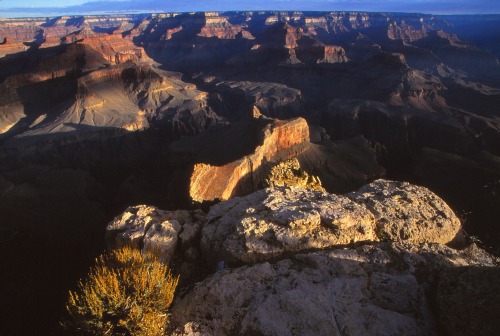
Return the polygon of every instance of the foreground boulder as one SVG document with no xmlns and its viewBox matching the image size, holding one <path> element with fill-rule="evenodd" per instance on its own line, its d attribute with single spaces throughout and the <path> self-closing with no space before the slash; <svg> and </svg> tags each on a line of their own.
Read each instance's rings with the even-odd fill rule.
<svg viewBox="0 0 500 336">
<path fill-rule="evenodd" d="M 323 191 L 291 187 L 270 188 L 214 205 L 206 216 L 200 211 L 164 211 L 148 206 L 130 207 L 108 225 L 107 237 L 111 246 L 127 243 L 158 252 L 164 262 L 172 261 L 172 265 L 181 277 L 181 288 L 171 309 L 171 334 L 179 336 L 275 335 L 493 335 L 500 322 L 496 309 L 498 295 L 489 292 L 500 288 L 498 273 L 499 260 L 474 245 L 464 246 L 459 220 L 444 201 L 427 189 L 406 183 L 378 180 L 355 192 L 345 195 L 333 195 Z"/>
<path fill-rule="evenodd" d="M 179 239 L 184 246 L 190 245 L 192 240 L 199 234 L 201 218 L 205 218 L 201 211 L 166 211 L 160 210 L 152 206 L 140 205 L 138 206 L 128 207 L 124 212 L 107 225 L 106 238 L 109 246 L 131 245 L 138 246 L 144 251 L 148 251 L 157 254 L 162 261 L 168 263 L 172 257 L 177 245 Z"/>
<path fill-rule="evenodd" d="M 376 221 L 376 230 L 378 239 L 388 241 L 429 242 L 435 242 L 445 244 L 452 242 L 459 243 L 463 241 L 460 221 L 449 206 L 435 194 L 426 188 L 410 184 L 406 182 L 399 182 L 383 180 L 377 180 L 346 196 L 359 204 L 363 204 L 374 214 Z"/>
<path fill-rule="evenodd" d="M 292 187 L 279 187 L 259 191 L 246 197 L 236 198 L 212 207 L 207 217 L 209 221 L 204 227 L 202 233 L 201 247 L 203 254 L 210 257 L 209 261 L 223 260 L 228 263 L 253 263 L 277 257 L 287 252 L 292 252 L 314 248 L 317 249 L 339 245 L 343 245 L 358 241 L 372 241 L 377 240 L 374 229 L 375 225 L 374 217 L 368 209 L 357 204 L 345 197 L 322 192 Z"/>
<path fill-rule="evenodd" d="M 434 274 L 439 270 L 462 266 L 481 266 L 494 269 L 497 261 L 486 254 L 470 248 L 463 251 L 457 251 L 439 244 L 377 243 L 356 248 L 328 250 L 296 255 L 271 263 L 265 263 L 220 271 L 197 285 L 184 297 L 179 299 L 172 309 L 173 325 L 178 326 L 174 335 L 360 335 L 438 335 L 440 329 L 446 333 L 453 330 L 454 320 L 445 320 L 447 324 L 438 325 L 430 303 L 436 298 L 430 289 L 434 286 Z M 438 295 L 442 305 L 447 304 L 446 309 L 464 311 L 461 306 L 469 304 L 452 296 L 450 300 Z"/>
<path fill-rule="evenodd" d="M 461 236 L 460 221 L 444 201 L 427 189 L 406 183 L 378 180 L 346 196 L 335 195 L 324 192 L 291 187 L 280 187 L 262 190 L 242 198 L 236 198 L 213 206 L 207 216 L 208 220 L 202 231 L 201 249 L 209 261 L 222 260 L 228 263 L 252 263 L 270 259 L 287 253 L 350 244 L 358 242 L 393 241 L 405 241 L 417 243 L 437 242 L 445 244 L 455 241 Z"/>
<path fill-rule="evenodd" d="M 188 259 L 195 262 L 201 251 L 204 261 L 213 267 L 220 262 L 230 265 L 250 264 L 281 257 L 289 253 L 360 243 L 387 241 L 422 243 L 436 242 L 444 244 L 462 242 L 461 223 L 446 203 L 428 189 L 401 182 L 378 180 L 346 196 L 331 194 L 323 191 L 291 187 L 279 187 L 264 189 L 247 196 L 233 199 L 214 205 L 206 216 L 200 211 L 164 211 L 148 206 L 129 207 L 123 214 L 115 218 L 107 227 L 107 240 L 110 245 L 133 244 L 147 250 L 155 250 L 166 263 L 171 259 L 176 249 L 178 238 L 182 241 L 182 250 Z"/>
</svg>

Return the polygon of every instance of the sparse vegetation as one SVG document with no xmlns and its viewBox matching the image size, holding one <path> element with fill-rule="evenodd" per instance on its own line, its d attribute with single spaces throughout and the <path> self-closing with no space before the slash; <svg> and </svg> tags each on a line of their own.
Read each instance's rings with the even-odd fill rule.
<svg viewBox="0 0 500 336">
<path fill-rule="evenodd" d="M 263 185 L 265 187 L 290 186 L 305 188 L 324 191 L 324 189 L 321 184 L 319 177 L 310 175 L 302 169 L 297 158 L 293 158 L 279 163 L 276 165 L 270 168 Z"/>
<path fill-rule="evenodd" d="M 164 335 L 169 316 L 168 309 L 173 300 L 178 278 L 171 275 L 166 265 L 160 263 L 154 254 L 143 254 L 137 249 L 130 247 L 124 247 L 108 253 L 96 259 L 96 264 L 91 270 L 86 279 L 79 282 L 77 291 L 70 291 L 67 306 L 68 316 L 62 324 L 65 329 L 73 334 L 82 335 L 120 335 L 149 336 Z"/>
</svg>

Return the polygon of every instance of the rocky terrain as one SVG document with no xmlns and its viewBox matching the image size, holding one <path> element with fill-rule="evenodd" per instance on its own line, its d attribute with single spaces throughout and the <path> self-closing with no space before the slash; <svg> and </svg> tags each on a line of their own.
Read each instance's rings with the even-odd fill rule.
<svg viewBox="0 0 500 336">
<path fill-rule="evenodd" d="M 499 260 L 472 244 L 465 243 L 459 219 L 441 199 L 427 189 L 406 183 L 378 180 L 344 196 L 288 186 L 265 189 L 241 198 L 237 197 L 213 206 L 206 215 L 198 211 L 163 211 L 151 206 L 129 207 L 107 226 L 107 238 L 110 246 L 130 243 L 159 254 L 164 262 L 172 261 L 181 276 L 181 288 L 172 308 L 171 330 L 174 335 L 362 335 L 366 334 L 381 335 L 493 335 L 500 322 L 497 313 Z"/>
<path fill-rule="evenodd" d="M 253 191 L 263 183 L 263 172 L 266 164 L 292 158 L 305 151 L 309 144 L 309 128 L 305 119 L 300 118 L 287 121 L 275 121 L 265 127 L 260 134 L 261 141 L 253 153 L 240 159 L 221 166 L 214 166 L 201 163 L 195 165 L 190 183 L 190 194 L 192 199 L 200 202 L 205 201 L 224 200 Z"/>
<path fill-rule="evenodd" d="M 12 306 L 0 305 L 0 312 L 7 322 L 0 333 L 29 335 L 53 327 L 62 311 L 66 292 L 86 272 L 94 257 L 105 248 L 103 231 L 109 220 L 133 204 L 149 204 L 164 209 L 209 210 L 214 203 L 255 192 L 269 185 L 268 176 L 283 177 L 276 165 L 294 157 L 304 172 L 318 180 L 326 192 L 350 195 L 345 197 L 327 196 L 341 208 L 346 207 L 367 220 L 354 225 L 345 217 L 351 231 L 341 238 L 322 230 L 321 209 L 301 220 L 312 221 L 325 240 L 311 240 L 311 248 L 328 250 L 313 258 L 329 258 L 331 246 L 369 240 L 380 241 L 419 236 L 405 241 L 412 246 L 377 245 L 380 252 L 395 249 L 422 252 L 415 244 L 427 242 L 448 243 L 454 236 L 434 237 L 433 229 L 410 229 L 424 221 L 441 219 L 439 212 L 430 212 L 420 219 L 406 200 L 378 202 L 370 188 L 354 196 L 349 193 L 381 177 L 423 185 L 440 196 L 461 219 L 467 236 L 475 236 L 487 251 L 499 254 L 498 206 L 500 202 L 500 81 L 498 16 L 444 16 L 412 14 L 330 12 L 211 12 L 11 19 L 0 19 L 0 239 L 5 257 L 0 266 L 9 270 L 0 282 L 0 296 Z M 274 241 L 280 253 L 299 253 L 301 228 L 290 242 Z M 263 261 L 258 248 L 253 257 L 230 252 L 232 263 Z M 216 238 L 222 244 L 250 243 L 250 237 Z M 18 323 L 24 314 L 40 316 L 33 324 Z M 371 260 L 368 252 L 355 250 L 362 260 Z M 216 255 L 226 250 L 203 245 Z M 382 219 L 389 208 L 402 211 Z M 270 224 L 268 236 L 282 233 Z M 299 262 L 291 256 L 283 270 Z M 190 250 L 194 263 L 200 251 Z M 408 215 L 407 227 L 398 222 Z M 464 270 L 464 279 L 472 280 Z M 303 197 L 317 197 L 306 192 Z"/>
</svg>

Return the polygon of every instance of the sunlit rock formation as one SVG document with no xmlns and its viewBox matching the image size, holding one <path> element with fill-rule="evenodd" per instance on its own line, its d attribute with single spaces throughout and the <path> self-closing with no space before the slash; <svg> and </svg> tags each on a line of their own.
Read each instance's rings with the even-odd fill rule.
<svg viewBox="0 0 500 336">
<path fill-rule="evenodd" d="M 309 145 L 309 128 L 305 119 L 299 118 L 286 121 L 277 120 L 271 123 L 262 130 L 260 136 L 260 143 L 252 154 L 238 160 L 222 166 L 217 166 L 201 163 L 195 165 L 190 182 L 190 194 L 193 200 L 199 202 L 217 200 L 226 200 L 246 190 L 251 190 L 263 182 L 265 175 L 266 163 L 289 159 L 305 151 Z"/>
<path fill-rule="evenodd" d="M 241 198 L 236 198 L 214 205 L 206 216 L 200 212 L 174 211 L 167 212 L 145 206 L 129 208 L 108 225 L 107 235 L 111 242 L 138 242 L 147 250 L 150 237 L 155 237 L 157 251 L 170 250 L 168 260 L 174 260 L 175 266 L 187 280 L 171 309 L 172 317 L 170 332 L 175 335 L 235 335 L 253 333 L 264 335 L 288 335 L 292 333 L 322 335 L 386 334 L 437 335 L 443 332 L 456 332 L 456 323 L 461 324 L 460 335 L 472 335 L 476 332 L 488 332 L 499 323 L 498 317 L 488 312 L 495 309 L 498 293 L 489 293 L 479 281 L 480 277 L 490 286 L 496 286 L 499 260 L 472 244 L 466 245 L 461 239 L 460 222 L 444 201 L 427 189 L 407 183 L 379 180 L 345 196 L 293 187 L 269 188 Z M 467 307 L 477 300 L 482 300 L 476 309 L 491 317 L 488 323 L 480 323 L 482 317 Z M 172 234 L 164 235 L 165 227 L 173 228 Z M 472 323 L 462 323 L 466 314 Z M 193 277 L 193 269 L 198 269 L 198 277 Z"/>
</svg>

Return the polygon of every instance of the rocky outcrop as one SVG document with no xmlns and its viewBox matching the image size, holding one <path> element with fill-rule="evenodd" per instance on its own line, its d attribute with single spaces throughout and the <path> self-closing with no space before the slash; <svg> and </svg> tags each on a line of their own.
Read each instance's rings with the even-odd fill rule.
<svg viewBox="0 0 500 336">
<path fill-rule="evenodd" d="M 345 196 L 330 194 L 322 191 L 290 187 L 279 187 L 262 190 L 242 198 L 235 198 L 213 206 L 207 216 L 186 211 L 166 212 L 153 207 L 141 206 L 129 208 L 108 225 L 107 232 L 108 241 L 114 244 L 132 244 L 148 250 L 161 249 L 162 260 L 170 260 L 176 245 L 179 231 L 183 246 L 194 245 L 190 241 L 196 236 L 199 240 L 202 258 L 212 266 L 221 261 L 230 265 L 251 264 L 280 257 L 289 253 L 342 246 L 362 242 L 367 243 L 381 241 L 424 243 L 435 242 L 444 244 L 452 242 L 463 245 L 460 221 L 443 201 L 427 189 L 405 183 L 379 180 Z"/>
<path fill-rule="evenodd" d="M 244 197 L 239 197 L 214 205 L 205 217 L 198 212 L 192 213 L 185 211 L 167 212 L 151 207 L 141 206 L 129 208 L 108 225 L 108 241 L 117 244 L 129 243 L 151 250 L 164 243 L 168 252 L 162 251 L 165 260 L 170 258 L 177 241 L 172 235 L 180 234 L 183 246 L 193 245 L 192 240 L 196 235 L 204 259 L 212 265 L 222 261 L 230 265 L 260 262 L 273 259 L 290 253 L 348 245 L 358 242 L 368 243 L 382 241 L 421 243 L 435 242 L 444 244 L 453 243 L 457 246 L 463 246 L 461 223 L 446 203 L 426 188 L 404 183 L 378 180 L 346 196 L 329 194 L 323 191 L 289 187 L 268 188 Z M 165 239 L 163 243 L 153 243 Z"/>
<path fill-rule="evenodd" d="M 322 61 L 320 62 L 329 63 L 340 63 L 347 62 L 348 60 L 345 50 L 341 47 L 339 46 L 335 46 L 329 45 L 324 47 L 324 56 Z"/>
<path fill-rule="evenodd" d="M 113 247 L 127 245 L 137 246 L 144 252 L 148 251 L 158 255 L 161 261 L 168 263 L 172 257 L 179 241 L 184 246 L 189 245 L 196 236 L 200 229 L 199 222 L 203 222 L 203 216 L 202 212 L 196 211 L 191 212 L 187 211 L 163 211 L 151 206 L 140 205 L 138 206 L 130 207 L 108 224 L 106 234 L 106 239 L 109 245 Z"/>
<path fill-rule="evenodd" d="M 377 236 L 380 240 L 418 242 L 435 242 L 445 244 L 452 242 L 463 243 L 463 237 L 460 229 L 461 223 L 449 206 L 439 197 L 425 188 L 405 183 L 378 180 L 356 191 L 347 195 L 350 199 L 359 204 L 364 204 L 375 216 Z"/>
<path fill-rule="evenodd" d="M 108 225 L 106 234 L 109 244 L 113 246 L 128 245 L 136 246 L 147 252 L 157 253 L 160 259 L 165 262 L 169 261 L 173 254 L 177 243 L 178 235 L 181 230 L 181 224 L 168 215 L 170 214 L 152 207 L 144 206 L 128 207 L 124 213 L 117 217 Z"/>
<path fill-rule="evenodd" d="M 32 142 L 34 136 L 43 136 L 56 133 L 61 137 L 75 135 L 96 134 L 100 131 L 111 131 L 115 135 L 123 131 L 135 131 L 147 129 L 153 125 L 171 127 L 171 137 L 178 133 L 197 133 L 205 129 L 209 123 L 217 118 L 207 105 L 208 95 L 147 63 L 136 64 L 132 62 L 99 68 L 102 62 L 89 62 L 85 64 L 89 72 L 75 79 L 67 80 L 65 63 L 61 62 L 53 72 L 39 73 L 36 79 L 41 81 L 35 85 L 29 82 L 35 79 L 13 81 L 8 85 L 0 86 L 0 93 L 8 92 L 17 86 L 17 91 L 22 93 L 22 97 L 10 96 L 14 103 L 6 117 L 0 111 L 0 131 L 6 132 L 24 117 L 26 112 L 21 103 L 24 99 L 31 99 L 43 103 L 35 109 L 30 110 L 26 127 L 18 127 L 9 140 L 9 146 L 20 147 Z M 74 58 L 81 54 L 88 55 L 89 47 L 82 44 L 73 44 L 69 49 L 76 49 Z M 61 76 L 59 86 L 52 84 L 46 84 L 47 76 Z M 57 118 L 46 118 L 51 113 L 57 113 Z M 71 85 L 63 85 L 70 81 Z"/>
<path fill-rule="evenodd" d="M 254 190 L 264 179 L 265 175 L 263 170 L 268 162 L 275 162 L 288 159 L 302 153 L 309 145 L 309 129 L 306 121 L 300 118 L 285 121 L 277 120 L 265 127 L 260 136 L 261 140 L 259 145 L 252 154 L 248 155 L 241 159 L 234 161 L 222 166 L 217 166 L 201 163 L 195 165 L 190 181 L 189 193 L 192 199 L 199 202 L 217 200 L 225 200 L 243 193 Z"/>
<path fill-rule="evenodd" d="M 174 335 L 385 335 L 439 335 L 440 327 L 431 307 L 431 301 L 436 298 L 429 289 L 435 283 L 433 276 L 437 271 L 462 266 L 474 267 L 479 265 L 488 267 L 488 272 L 492 271 L 497 261 L 489 256 L 471 254 L 473 248 L 457 251 L 442 245 L 432 244 L 417 245 L 393 243 L 382 243 L 351 248 L 300 254 L 274 262 L 220 271 L 195 286 L 186 296 L 178 298 L 172 309 L 172 320 L 177 329 Z M 469 302 L 460 300 L 446 306 L 447 310 L 463 309 Z M 455 320 L 445 321 L 452 326 Z M 450 292 L 455 287 L 449 283 Z M 498 321 L 498 315 L 493 320 Z"/>
<path fill-rule="evenodd" d="M 266 189 L 245 197 L 232 199 L 213 206 L 207 216 L 198 211 L 163 211 L 147 206 L 130 207 L 107 226 L 107 239 L 114 245 L 121 242 L 134 243 L 144 249 L 160 252 L 163 261 L 173 260 L 176 268 L 190 285 L 181 289 L 171 310 L 170 334 L 177 335 L 332 335 L 388 335 L 491 334 L 499 320 L 495 313 L 495 295 L 470 309 L 467 303 L 489 296 L 488 291 L 499 284 L 497 280 L 499 260 L 472 244 L 460 250 L 438 243 L 451 242 L 460 230 L 460 223 L 445 203 L 427 189 L 405 183 L 379 180 L 345 196 L 292 187 Z M 379 237 L 380 232 L 391 232 L 399 225 L 407 230 L 408 235 L 388 234 Z M 483 316 L 488 316 L 490 324 L 481 323 Z"/>
<path fill-rule="evenodd" d="M 208 221 L 202 232 L 201 247 L 204 255 L 210 256 L 209 261 L 214 264 L 218 259 L 230 264 L 253 263 L 274 258 L 289 252 L 343 245 L 359 241 L 371 241 L 376 240 L 373 215 L 366 209 L 344 197 L 316 191 L 291 187 L 267 189 L 242 198 L 236 198 L 212 207 L 207 217 Z"/>
<path fill-rule="evenodd" d="M 111 35 L 84 37 L 81 43 L 89 46 L 95 50 L 99 51 L 103 56 L 106 59 L 112 64 L 120 64 L 128 61 L 154 63 L 146 54 L 143 48 L 135 46 L 132 41 L 123 38 L 121 34 L 109 34 Z M 76 39 L 81 39 L 80 34 L 76 35 Z"/>
<path fill-rule="evenodd" d="M 267 189 L 242 198 L 236 198 L 213 206 L 207 216 L 209 222 L 203 227 L 201 246 L 204 255 L 210 256 L 212 264 L 221 259 L 230 264 L 245 263 L 253 263 L 271 259 L 286 253 L 351 244 L 357 242 L 390 241 L 405 241 L 419 243 L 433 242 L 450 243 L 461 235 L 461 225 L 459 220 L 446 204 L 427 189 L 402 183 L 379 180 L 347 196 L 339 196 L 323 192 L 291 187 Z"/>
<path fill-rule="evenodd" d="M 205 13 L 205 22 L 198 36 L 203 37 L 209 38 L 214 37 L 222 39 L 234 39 L 239 34 L 245 38 L 252 38 L 251 34 L 247 31 L 243 30 L 245 26 L 239 25 L 232 25 L 229 21 L 227 16 L 223 16 L 216 13 Z"/>
</svg>

